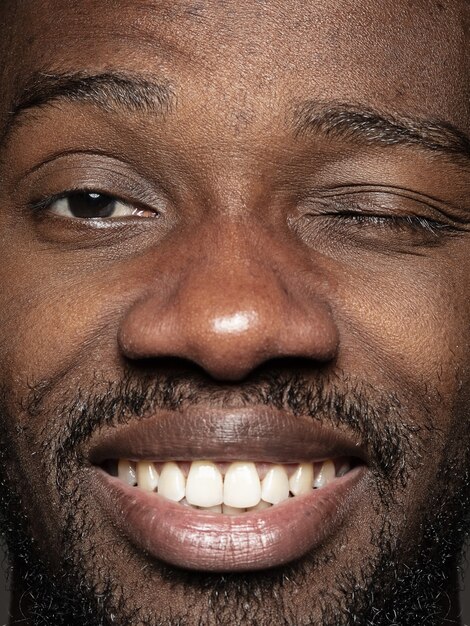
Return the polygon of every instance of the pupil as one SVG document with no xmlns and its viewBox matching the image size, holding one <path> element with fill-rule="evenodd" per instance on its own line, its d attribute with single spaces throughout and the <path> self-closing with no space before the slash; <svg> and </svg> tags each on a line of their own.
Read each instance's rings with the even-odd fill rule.
<svg viewBox="0 0 470 626">
<path fill-rule="evenodd" d="M 112 197 L 97 193 L 75 193 L 69 195 L 68 199 L 69 209 L 73 216 L 79 218 L 101 218 L 110 217 L 114 212 L 116 201 Z"/>
</svg>

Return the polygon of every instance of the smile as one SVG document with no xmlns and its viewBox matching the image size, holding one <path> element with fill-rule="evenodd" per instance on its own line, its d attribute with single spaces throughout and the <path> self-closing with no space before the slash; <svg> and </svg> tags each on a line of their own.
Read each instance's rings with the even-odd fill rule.
<svg viewBox="0 0 470 626">
<path fill-rule="evenodd" d="M 359 444 L 336 429 L 328 429 L 308 418 L 254 409 L 239 411 L 212 411 L 202 415 L 195 409 L 182 415 L 168 414 L 134 423 L 98 435 L 88 453 L 91 463 L 90 486 L 106 517 L 133 548 L 149 557 L 181 568 L 217 572 L 246 571 L 276 567 L 304 557 L 336 534 L 364 497 L 370 475 L 366 452 Z"/>
</svg>

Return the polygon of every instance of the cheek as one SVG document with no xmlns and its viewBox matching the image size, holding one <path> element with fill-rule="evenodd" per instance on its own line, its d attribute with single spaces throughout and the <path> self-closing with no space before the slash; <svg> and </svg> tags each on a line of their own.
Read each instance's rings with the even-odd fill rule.
<svg viewBox="0 0 470 626">
<path fill-rule="evenodd" d="M 93 359 L 97 360 L 97 368 L 103 370 L 108 366 L 114 366 L 117 355 L 117 334 L 120 322 L 127 310 L 140 295 L 144 285 L 145 255 L 148 250 L 154 253 L 155 241 L 161 235 L 151 232 L 147 237 L 133 238 L 132 233 L 122 241 L 114 234 L 108 241 L 81 249 L 63 249 L 57 244 L 40 243 L 22 230 L 16 237 L 14 231 L 10 229 L 8 240 L 14 242 L 0 252 L 0 283 L 2 287 L 0 294 L 0 375 L 2 380 L 16 388 L 22 384 L 27 391 L 28 384 L 51 378 L 81 365 L 91 366 Z"/>
<path fill-rule="evenodd" d="M 370 269 L 353 273 L 347 284 L 343 284 L 340 295 L 354 344 L 347 347 L 349 351 L 356 350 L 365 362 L 373 360 L 375 365 L 397 378 L 409 381 L 411 385 L 431 384 L 447 398 L 451 399 L 459 392 L 462 377 L 467 376 L 470 365 L 470 302 L 468 296 L 470 292 L 470 268 L 467 263 L 446 271 L 435 262 L 410 263 L 408 269 L 405 263 L 400 267 L 390 264 L 386 272 L 378 265 Z"/>
<path fill-rule="evenodd" d="M 406 488 L 395 493 L 400 505 L 395 508 L 397 534 L 413 547 L 422 519 L 422 512 L 428 512 L 435 493 L 444 490 L 455 492 L 464 481 L 462 468 L 468 468 L 470 445 L 470 421 L 468 414 L 470 401 L 470 263 L 463 261 L 446 271 L 443 264 L 420 261 L 408 269 L 396 267 L 396 271 L 383 271 L 378 263 L 366 271 L 358 268 L 350 274 L 348 283 L 339 283 L 338 295 L 343 303 L 344 347 L 342 366 L 380 389 L 382 385 L 395 391 L 405 408 L 399 418 L 418 429 L 412 441 L 413 451 L 408 459 L 410 471 Z M 443 470 L 450 458 L 456 470 L 450 481 L 443 481 Z"/>
<path fill-rule="evenodd" d="M 412 441 L 413 451 L 409 460 L 412 464 L 407 487 L 400 495 L 404 511 L 408 511 L 410 520 L 419 515 L 420 508 L 427 510 L 429 499 L 437 487 L 443 467 L 449 458 L 459 459 L 460 468 L 468 462 L 462 456 L 470 445 L 470 422 L 467 417 L 470 400 L 470 278 L 470 267 L 464 263 L 447 271 L 436 263 L 415 262 L 409 270 L 397 267 L 396 271 L 381 271 L 380 265 L 371 266 L 371 270 L 351 272 L 349 284 L 342 284 L 340 294 L 343 301 L 349 326 L 349 342 L 345 348 L 345 369 L 350 372 L 359 371 L 361 377 L 380 389 L 384 385 L 395 392 L 405 409 L 399 418 L 418 429 Z"/>
<path fill-rule="evenodd" d="M 26 278 L 14 283 L 9 280 L 7 301 L 2 307 L 0 318 L 0 375 L 9 387 L 21 394 L 31 385 L 77 366 L 81 360 L 103 349 L 103 342 L 109 342 L 109 329 L 116 326 L 120 308 L 121 291 L 123 287 L 123 280 L 113 286 L 113 275 L 109 272 L 103 275 L 85 276 L 81 274 L 62 276 L 52 269 L 45 279 L 33 271 L 19 275 Z"/>
</svg>

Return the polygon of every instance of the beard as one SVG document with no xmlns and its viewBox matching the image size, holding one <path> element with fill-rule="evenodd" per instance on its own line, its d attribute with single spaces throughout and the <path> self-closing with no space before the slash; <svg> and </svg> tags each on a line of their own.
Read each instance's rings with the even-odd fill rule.
<svg viewBox="0 0 470 626">
<path fill-rule="evenodd" d="M 73 398 L 62 398 L 54 404 L 53 415 L 37 448 L 42 457 L 41 463 L 53 473 L 66 520 L 57 529 L 61 560 L 52 564 L 38 545 L 31 523 L 31 510 L 18 485 L 22 473 L 13 428 L 16 419 L 7 405 L 8 392 L 2 394 L 0 436 L 0 523 L 14 573 L 14 583 L 22 596 L 20 607 L 32 625 L 79 626 L 182 626 L 250 624 L 261 626 L 304 626 L 318 624 L 325 626 L 415 626 L 419 624 L 438 626 L 448 623 L 449 597 L 455 594 L 455 573 L 462 559 L 464 543 L 470 529 L 470 426 L 462 408 L 451 418 L 461 429 L 447 444 L 434 487 L 421 510 L 412 540 L 402 541 L 403 530 L 388 513 L 400 505 L 396 493 L 403 491 L 425 455 L 426 434 L 436 432 L 430 408 L 421 412 L 429 417 L 409 424 L 404 418 L 405 411 L 395 394 L 378 395 L 376 390 L 337 374 L 334 379 L 313 382 L 299 375 L 270 371 L 236 388 L 217 386 L 192 373 L 148 377 L 128 374 L 116 383 L 94 384 L 77 392 Z M 318 594 L 308 594 L 312 573 L 338 560 L 339 546 L 307 555 L 297 562 L 273 570 L 232 574 L 213 574 L 185 571 L 155 561 L 150 566 L 175 594 L 184 593 L 188 600 L 185 608 L 175 610 L 173 615 L 158 616 L 158 606 L 139 606 L 132 603 L 132 593 L 102 563 L 100 549 L 90 538 L 100 520 L 76 515 L 76 511 L 87 511 L 87 503 L 75 476 L 83 461 L 79 450 L 100 428 L 125 424 L 132 419 L 143 419 L 160 409 L 174 410 L 203 401 L 222 406 L 265 405 L 307 415 L 324 423 L 346 427 L 368 445 L 373 460 L 370 468 L 380 509 L 380 522 L 371 532 L 368 553 L 360 565 L 340 568 Z M 32 421 L 52 412 L 48 403 L 53 381 L 34 386 L 23 408 Z M 301 589 L 302 609 L 297 612 L 293 598 Z M 400 519 L 406 523 L 406 512 Z"/>
</svg>

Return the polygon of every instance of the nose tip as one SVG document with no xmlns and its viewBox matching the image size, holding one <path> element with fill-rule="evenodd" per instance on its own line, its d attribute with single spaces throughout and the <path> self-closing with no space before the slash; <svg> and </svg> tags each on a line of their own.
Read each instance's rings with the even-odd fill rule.
<svg viewBox="0 0 470 626">
<path fill-rule="evenodd" d="M 251 327 L 255 326 L 258 322 L 258 316 L 256 311 L 241 311 L 228 315 L 223 315 L 219 317 L 215 317 L 212 321 L 212 331 L 221 335 L 221 336 L 225 335 L 229 336 L 232 334 L 237 334 L 249 331 Z"/>
<path fill-rule="evenodd" d="M 215 379 L 234 380 L 245 378 L 248 373 L 264 360 L 266 354 L 272 351 L 273 347 L 266 336 L 266 328 L 263 328 L 263 323 L 258 310 L 241 310 L 208 316 L 207 321 L 192 338 L 191 357 Z"/>
<path fill-rule="evenodd" d="M 262 362 L 277 352 L 275 341 L 265 319 L 261 316 L 259 311 L 252 309 L 246 309 L 218 314 L 207 317 L 207 324 L 200 328 L 201 333 L 192 337 L 191 358 L 204 368 L 214 379 L 234 380 L 243 379 Z"/>
<path fill-rule="evenodd" d="M 208 322 L 208 330 L 202 341 L 198 341 L 193 344 L 192 359 L 204 368 L 214 379 L 232 381 L 244 379 L 255 369 L 262 364 L 273 359 L 288 357 L 297 357 L 313 359 L 319 361 L 328 361 L 335 355 L 337 347 L 337 336 L 335 330 L 323 322 L 309 326 L 304 318 L 297 311 L 292 321 L 292 312 L 286 311 L 282 313 L 273 307 L 268 316 L 261 311 L 247 309 L 213 317 Z"/>
</svg>

